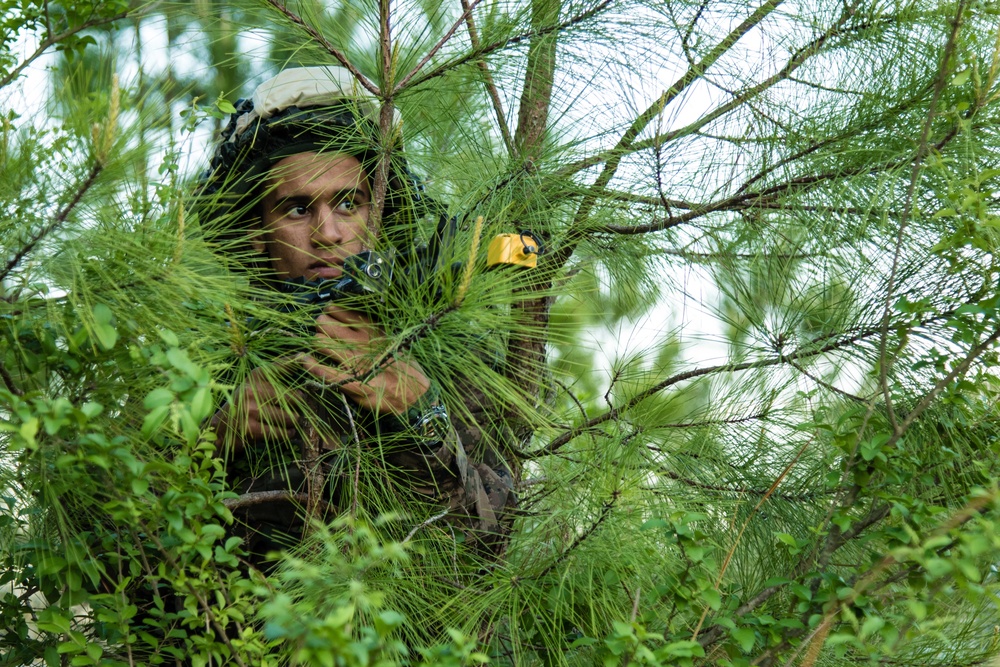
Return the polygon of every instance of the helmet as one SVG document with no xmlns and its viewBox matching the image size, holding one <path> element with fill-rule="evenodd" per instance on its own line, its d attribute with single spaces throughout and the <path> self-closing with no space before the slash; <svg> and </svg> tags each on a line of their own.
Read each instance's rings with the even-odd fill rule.
<svg viewBox="0 0 1000 667">
<path fill-rule="evenodd" d="M 258 205 L 262 197 L 262 186 L 272 166 L 283 158 L 303 152 L 340 152 L 356 157 L 371 175 L 381 154 L 378 123 L 379 108 L 377 99 L 361 88 L 348 70 L 339 66 L 288 68 L 259 86 L 250 98 L 238 101 L 212 158 L 210 168 L 202 175 L 199 193 L 206 232 L 214 240 L 242 242 L 253 220 L 259 217 Z M 403 156 L 399 130 L 401 122 L 398 110 L 394 114 L 387 195 L 383 207 L 383 232 L 408 227 L 405 223 L 428 213 L 441 216 L 423 194 L 423 187 L 409 171 Z"/>
</svg>

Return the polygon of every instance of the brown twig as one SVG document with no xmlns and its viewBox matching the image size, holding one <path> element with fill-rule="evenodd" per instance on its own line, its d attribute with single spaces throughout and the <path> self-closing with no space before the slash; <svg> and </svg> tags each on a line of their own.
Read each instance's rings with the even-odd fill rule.
<svg viewBox="0 0 1000 667">
<path fill-rule="evenodd" d="M 910 221 L 910 214 L 923 161 L 928 152 L 932 124 L 937 112 L 937 104 L 945 88 L 951 57 L 955 50 L 965 8 L 965 0 L 959 1 L 948 39 L 944 49 L 934 86 L 934 90 L 920 138 L 917 152 L 913 160 L 910 177 L 896 239 L 891 267 L 887 282 L 882 317 L 879 350 L 879 381 L 888 417 L 895 432 L 899 430 L 888 382 L 889 368 L 892 363 L 887 355 L 891 309 L 904 237 Z"/>
<path fill-rule="evenodd" d="M 306 493 L 307 497 L 306 512 L 308 518 L 312 519 L 320 517 L 320 509 L 323 504 L 322 496 L 326 483 L 326 477 L 323 472 L 320 454 L 323 438 L 312 419 L 308 417 L 303 417 L 301 450 L 303 458 L 301 468 L 306 480 Z M 307 399 L 312 415 L 316 415 L 318 411 L 318 406 L 313 400 Z"/>
<path fill-rule="evenodd" d="M 367 224 L 370 235 L 374 238 L 381 228 L 382 216 L 387 195 L 390 170 L 390 161 L 393 145 L 399 128 L 394 123 L 394 106 L 396 63 L 394 59 L 390 21 L 391 9 L 389 0 L 379 0 L 379 50 L 383 89 L 390 92 L 382 95 L 379 111 L 379 126 L 380 144 L 373 185 L 373 196 Z"/>
<path fill-rule="evenodd" d="M 729 418 L 712 419 L 688 422 L 677 422 L 658 424 L 649 428 L 654 428 L 658 429 L 663 428 L 695 428 L 708 426 L 736 424 L 765 419 L 769 416 L 769 411 L 766 410 L 755 414 Z"/>
<path fill-rule="evenodd" d="M 81 201 L 84 196 L 96 182 L 98 176 L 103 169 L 103 163 L 95 162 L 83 183 L 78 187 L 71 200 L 58 212 L 56 216 L 33 235 L 29 239 L 7 263 L 0 273 L 0 282 L 6 279 L 11 272 L 36 245 L 45 237 L 66 221 L 71 213 Z"/>
<path fill-rule="evenodd" d="M 481 58 L 476 61 L 484 79 L 484 84 L 491 100 L 503 140 L 509 154 L 514 155 L 514 145 L 498 91 L 486 61 Z M 461 0 L 462 7 L 465 12 L 466 22 L 470 40 L 474 50 L 480 49 L 481 45 L 468 0 Z"/>
<path fill-rule="evenodd" d="M 266 0 L 268 4 L 272 6 L 290 21 L 305 32 L 318 44 L 338 61 L 344 67 L 348 70 L 363 87 L 374 95 L 381 96 L 381 91 L 377 86 L 360 72 L 349 60 L 345 54 L 334 46 L 312 26 L 307 23 L 298 15 L 288 9 L 284 3 L 277 0 Z"/>
<path fill-rule="evenodd" d="M 352 504 L 351 511 L 352 525 L 357 516 L 357 511 L 359 500 L 360 474 L 362 455 L 362 445 L 353 415 L 353 411 L 347 399 L 346 395 L 339 393 L 341 398 L 345 412 L 347 415 L 352 437 L 356 446 L 356 454 L 357 458 L 354 475 L 352 494 Z"/>
<path fill-rule="evenodd" d="M 602 506 L 601 513 L 591 526 L 583 533 L 577 536 L 567 549 L 564 551 L 540 573 L 534 578 L 541 579 L 561 563 L 577 548 L 585 541 L 592 536 L 608 517 L 620 494 L 617 490 L 612 495 L 611 499 Z"/>
<path fill-rule="evenodd" d="M 13 394 L 20 397 L 24 395 L 24 392 L 17 385 L 9 371 L 4 364 L 0 361 L 0 377 L 9 391 Z"/>
<path fill-rule="evenodd" d="M 778 476 L 765 494 L 758 502 L 745 520 L 723 562 L 713 588 L 718 591 L 722 581 L 737 547 L 746 529 L 756 513 L 775 491 L 780 484 L 790 472 L 799 459 L 815 438 L 815 434 L 802 445 L 795 455 Z M 692 634 L 691 641 L 696 641 L 701 628 L 708 613 L 710 607 L 706 605 Z"/>
<path fill-rule="evenodd" d="M 392 90 L 395 93 L 406 87 L 409 82 L 437 53 L 451 38 L 462 23 L 471 21 L 471 13 L 481 0 L 475 0 L 470 4 L 466 0 L 462 0 L 463 10 L 463 14 L 459 17 L 434 46 L 430 48 L 417 65 L 399 81 L 398 85 Z M 477 47 L 474 42 L 473 48 Z"/>
<path fill-rule="evenodd" d="M 234 510 L 261 504 L 284 501 L 298 503 L 308 506 L 310 498 L 308 493 L 297 493 L 285 490 L 270 490 L 245 493 L 236 498 L 223 499 L 222 503 L 228 510 Z"/>
<path fill-rule="evenodd" d="M 551 33 L 561 31 L 594 17 L 610 7 L 612 0 L 605 0 L 589 10 L 580 13 L 560 23 L 526 32 L 508 39 L 500 40 L 479 49 L 475 49 L 463 56 L 454 59 L 441 65 L 422 76 L 417 77 L 408 83 L 408 87 L 414 87 L 469 62 L 477 60 L 489 54 L 534 38 L 547 35 Z"/>
<path fill-rule="evenodd" d="M 414 537 L 419 530 L 430 525 L 447 516 L 448 512 L 447 509 L 429 518 L 412 528 L 401 542 L 401 544 L 406 544 Z"/>
<path fill-rule="evenodd" d="M 612 150 L 593 186 L 595 192 L 605 188 L 617 172 L 622 159 L 642 131 L 672 102 L 693 84 L 746 34 L 775 10 L 784 0 L 767 0 L 723 39 L 699 62 L 691 67 L 665 91 L 660 96 L 656 101 L 636 117 Z M 596 194 L 592 193 L 584 197 L 574 217 L 572 235 L 554 257 L 553 263 L 557 266 L 562 266 L 569 258 L 575 249 L 576 243 L 582 236 L 582 224 L 589 216 L 597 200 Z"/>
</svg>

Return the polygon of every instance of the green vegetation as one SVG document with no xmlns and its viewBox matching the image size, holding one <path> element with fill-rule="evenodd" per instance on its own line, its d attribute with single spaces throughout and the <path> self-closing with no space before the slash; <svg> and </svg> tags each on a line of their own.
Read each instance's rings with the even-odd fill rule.
<svg viewBox="0 0 1000 667">
<path fill-rule="evenodd" d="M 4 5 L 0 78 L 0 665 L 720 665 L 736 667 L 880 664 L 936 667 L 987 664 L 998 654 L 1000 519 L 998 384 L 1000 206 L 1000 11 L 994 3 L 887 0 L 712 2 L 677 0 L 502 0 L 442 5 L 436 2 L 150 3 L 27 0 Z M 388 297 L 385 354 L 411 354 L 438 384 L 453 415 L 486 430 L 502 427 L 520 501 L 506 553 L 497 560 L 467 550 L 434 504 L 409 502 L 360 443 L 346 443 L 329 469 L 346 481 L 338 505 L 264 575 L 249 569 L 234 513 L 250 501 L 231 488 L 210 418 L 249 372 L 288 354 L 293 315 L 261 306 L 267 294 L 243 271 L 195 196 L 207 149 L 237 97 L 287 64 L 347 64 L 387 110 L 400 109 L 407 160 L 460 225 L 452 259 L 475 262 L 468 284 L 447 274 Z M 475 221 L 481 215 L 483 244 L 496 233 L 530 230 L 545 242 L 536 270 L 487 272 Z M 660 323 L 655 336 L 638 350 L 600 349 L 643 318 Z M 43 109 L 26 108 L 19 90 L 50 86 Z M 398 145 L 384 121 L 384 146 Z"/>
</svg>

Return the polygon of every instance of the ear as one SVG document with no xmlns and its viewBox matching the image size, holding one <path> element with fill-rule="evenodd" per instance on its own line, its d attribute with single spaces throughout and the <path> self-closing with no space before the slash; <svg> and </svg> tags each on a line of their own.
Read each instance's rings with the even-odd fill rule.
<svg viewBox="0 0 1000 667">
<path fill-rule="evenodd" d="M 257 252 L 266 256 L 266 244 L 262 237 L 262 232 L 258 231 L 255 231 L 250 240 L 251 247 Z"/>
</svg>

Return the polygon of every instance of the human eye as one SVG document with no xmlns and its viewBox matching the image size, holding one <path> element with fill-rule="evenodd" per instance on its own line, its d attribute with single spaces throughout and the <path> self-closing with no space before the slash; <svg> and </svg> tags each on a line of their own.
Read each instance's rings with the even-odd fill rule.
<svg viewBox="0 0 1000 667">
<path fill-rule="evenodd" d="M 292 219 L 301 219 L 307 217 L 309 214 L 309 207 L 301 204 L 294 204 L 286 207 L 283 212 L 284 217 Z"/>
<path fill-rule="evenodd" d="M 354 215 L 359 214 L 369 203 L 369 196 L 364 192 L 360 190 L 353 190 L 345 193 L 336 203 L 334 207 L 337 212 L 347 215 L 347 214 Z"/>
</svg>

